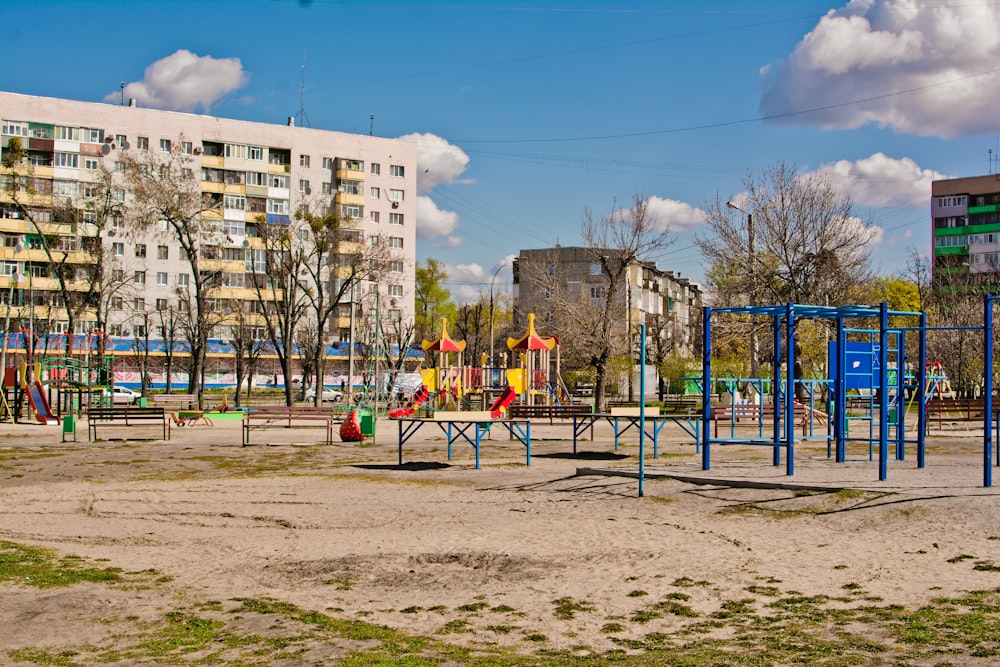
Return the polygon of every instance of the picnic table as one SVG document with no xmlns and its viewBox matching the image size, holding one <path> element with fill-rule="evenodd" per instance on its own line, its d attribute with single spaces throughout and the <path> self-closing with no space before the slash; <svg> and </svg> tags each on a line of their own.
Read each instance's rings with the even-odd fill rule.
<svg viewBox="0 0 1000 667">
<path fill-rule="evenodd" d="M 447 436 L 447 455 L 449 462 L 452 458 L 454 442 L 461 439 L 473 446 L 475 451 L 475 468 L 480 469 L 481 465 L 480 452 L 483 438 L 488 435 L 494 424 L 504 428 L 512 438 L 517 440 L 526 447 L 526 466 L 532 465 L 530 459 L 531 453 L 530 420 L 509 418 L 492 418 L 489 411 L 437 411 L 429 418 L 402 417 L 397 420 L 399 437 L 398 446 L 398 455 L 399 465 L 403 465 L 403 446 L 426 424 L 434 424 Z"/>
</svg>

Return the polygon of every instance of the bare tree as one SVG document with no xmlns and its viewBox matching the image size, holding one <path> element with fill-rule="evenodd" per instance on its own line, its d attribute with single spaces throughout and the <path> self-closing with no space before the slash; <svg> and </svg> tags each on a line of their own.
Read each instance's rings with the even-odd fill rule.
<svg viewBox="0 0 1000 667">
<path fill-rule="evenodd" d="M 159 322 L 160 336 L 163 341 L 164 351 L 165 393 L 172 393 L 172 376 L 176 360 L 177 351 L 175 347 L 179 339 L 180 327 L 180 316 L 173 308 L 169 307 L 157 312 Z"/>
<path fill-rule="evenodd" d="M 596 269 L 584 275 L 566 275 L 564 268 L 555 256 L 537 266 L 519 266 L 519 280 L 533 283 L 547 298 L 544 303 L 532 305 L 543 309 L 542 320 L 547 332 L 558 333 L 564 344 L 563 350 L 595 369 L 595 404 L 601 407 L 604 403 L 610 363 L 617 357 L 624 355 L 630 359 L 627 364 L 630 369 L 633 364 L 631 344 L 633 332 L 628 331 L 628 272 L 645 260 L 654 258 L 672 243 L 672 236 L 650 207 L 648 199 L 636 193 L 629 208 L 620 208 L 614 202 L 610 214 L 597 218 L 588 208 L 581 223 L 581 235 L 585 243 L 579 254 Z"/>
<path fill-rule="evenodd" d="M 374 237 L 366 244 L 363 231 L 349 224 L 334 212 L 327 212 L 330 205 L 320 204 L 320 212 L 312 212 L 307 208 L 300 208 L 296 217 L 310 237 L 304 244 L 300 275 L 303 280 L 303 291 L 315 328 L 315 336 L 306 343 L 310 348 L 317 378 L 316 405 L 322 402 L 322 386 L 325 375 L 326 348 L 329 343 L 328 329 L 331 318 L 341 304 L 353 305 L 352 295 L 363 281 L 378 282 L 387 271 L 390 254 L 387 238 Z"/>
<path fill-rule="evenodd" d="M 130 216 L 141 230 L 154 230 L 165 224 L 167 234 L 177 242 L 191 269 L 189 295 L 191 307 L 187 320 L 187 338 L 190 345 L 191 364 L 188 391 L 198 395 L 199 406 L 203 405 L 201 382 L 204 374 L 208 338 L 219 317 L 211 300 L 213 289 L 218 285 L 221 271 L 204 268 L 202 260 L 212 260 L 225 236 L 220 224 L 206 216 L 210 211 L 220 210 L 222 202 L 208 193 L 203 193 L 190 157 L 180 152 L 183 141 L 177 140 L 167 154 L 135 149 L 122 153 L 121 160 L 124 166 L 126 187 L 130 196 L 129 207 Z"/>
<path fill-rule="evenodd" d="M 298 330 L 306 311 L 306 304 L 299 275 L 303 262 L 303 253 L 293 242 L 293 235 L 287 225 L 269 224 L 263 219 L 257 219 L 257 229 L 263 248 L 247 248 L 248 278 L 252 280 L 259 312 L 265 315 L 263 319 L 266 333 L 276 355 L 283 375 L 286 405 L 293 405 L 292 367 Z"/>
<path fill-rule="evenodd" d="M 113 199 L 113 176 L 103 165 L 99 164 L 96 181 L 83 183 L 83 192 L 55 194 L 52 181 L 35 177 L 28 153 L 19 137 L 11 137 L 3 151 L 3 165 L 7 171 L 4 181 L 4 193 L 19 218 L 26 220 L 34 232 L 30 240 L 25 239 L 25 247 L 42 249 L 47 259 L 44 264 L 26 268 L 26 273 L 55 278 L 58 289 L 58 308 L 66 314 L 67 321 L 66 354 L 72 354 L 72 337 L 77 329 L 77 319 L 87 312 L 96 312 L 98 329 L 102 321 L 101 300 L 105 279 L 105 254 L 101 251 L 102 237 L 108 222 L 121 214 L 120 203 Z M 49 195 L 53 201 L 50 207 L 34 203 L 34 195 Z"/>
<path fill-rule="evenodd" d="M 877 231 L 856 218 L 850 196 L 838 194 L 827 177 L 817 174 L 799 174 L 793 166 L 781 162 L 758 173 L 749 172 L 743 179 L 744 193 L 738 209 L 718 198 L 707 206 L 707 233 L 695 239 L 708 265 L 708 279 L 719 305 L 776 304 L 791 302 L 827 305 L 840 305 L 856 301 L 859 287 L 871 280 L 870 245 Z"/>
<path fill-rule="evenodd" d="M 253 380 L 259 360 L 264 350 L 259 334 L 261 327 L 257 325 L 252 313 L 248 313 L 244 302 L 238 301 L 233 309 L 232 335 L 231 339 L 235 360 L 236 390 L 234 400 L 237 407 L 241 405 L 241 389 L 246 379 L 246 399 L 250 400 Z"/>
</svg>

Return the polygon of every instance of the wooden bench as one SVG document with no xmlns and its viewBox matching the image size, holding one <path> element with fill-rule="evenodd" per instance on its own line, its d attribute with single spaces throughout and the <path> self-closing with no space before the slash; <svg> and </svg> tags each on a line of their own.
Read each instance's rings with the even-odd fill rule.
<svg viewBox="0 0 1000 667">
<path fill-rule="evenodd" d="M 714 425 L 714 435 L 718 438 L 719 422 L 728 422 L 731 426 L 735 426 L 742 422 L 748 422 L 752 425 L 760 426 L 761 422 L 768 423 L 773 423 L 773 405 L 760 406 L 755 404 L 720 404 L 710 407 L 710 420 Z M 806 405 L 796 402 L 794 406 L 794 422 L 801 425 L 803 435 L 807 435 L 810 412 Z M 821 423 L 825 424 L 827 420 L 827 414 L 815 410 L 812 416 Z"/>
<path fill-rule="evenodd" d="M 269 406 L 253 409 L 244 413 L 242 422 L 243 428 L 243 446 L 249 445 L 251 431 L 275 428 L 325 428 L 326 444 L 333 444 L 335 425 L 343 420 L 345 413 L 326 407 L 304 406 Z"/>
<path fill-rule="evenodd" d="M 198 409 L 198 402 L 196 394 L 155 394 L 151 396 L 153 406 L 176 410 L 194 410 Z"/>
<path fill-rule="evenodd" d="M 114 428 L 121 428 L 132 429 L 143 426 L 156 426 L 162 430 L 162 440 L 170 440 L 170 420 L 162 407 L 142 407 L 127 405 L 117 405 L 110 407 L 91 407 L 88 411 L 88 436 L 91 441 L 97 439 L 99 429 Z M 122 439 L 139 439 L 127 434 Z"/>
<path fill-rule="evenodd" d="M 541 420 L 548 419 L 549 424 L 554 424 L 556 419 L 563 421 L 578 415 L 587 415 L 593 412 L 592 406 L 582 404 L 562 405 L 514 405 L 509 406 L 509 418 L 514 419 Z"/>
<path fill-rule="evenodd" d="M 667 415 L 695 415 L 699 410 L 702 401 L 697 397 L 692 396 L 688 397 L 680 397 L 666 398 L 661 401 L 649 402 L 646 403 L 647 407 L 660 407 L 660 413 Z M 617 408 L 638 408 L 641 404 L 637 401 L 608 401 L 607 408 L 610 410 Z"/>
<path fill-rule="evenodd" d="M 944 398 L 932 398 L 927 401 L 927 420 L 935 420 L 940 424 L 945 421 L 982 421 L 985 408 L 985 401 L 981 398 L 977 399 L 959 398 L 952 399 Z M 993 408 L 995 413 L 999 407 L 995 398 Z"/>
</svg>

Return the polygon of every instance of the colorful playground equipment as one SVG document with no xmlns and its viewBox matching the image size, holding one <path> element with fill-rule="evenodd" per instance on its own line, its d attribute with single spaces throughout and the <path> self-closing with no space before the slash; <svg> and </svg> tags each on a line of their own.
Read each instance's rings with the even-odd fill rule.
<svg viewBox="0 0 1000 667">
<path fill-rule="evenodd" d="M 508 347 L 518 362 L 517 368 L 498 364 L 484 353 L 477 367 L 464 364 L 465 341 L 456 341 L 449 335 L 447 318 L 442 318 L 439 336 L 432 341 L 424 340 L 422 346 L 428 359 L 436 362 L 433 367 L 420 370 L 423 385 L 406 405 L 389 413 L 390 418 L 397 419 L 411 416 L 422 406 L 431 411 L 445 410 L 456 411 L 482 409 L 487 410 L 497 418 L 504 414 L 509 406 L 516 401 L 529 405 L 547 405 L 570 402 L 569 393 L 560 375 L 559 338 L 539 335 L 535 327 L 535 315 L 529 314 L 527 331 L 521 338 L 508 338 Z"/>
</svg>

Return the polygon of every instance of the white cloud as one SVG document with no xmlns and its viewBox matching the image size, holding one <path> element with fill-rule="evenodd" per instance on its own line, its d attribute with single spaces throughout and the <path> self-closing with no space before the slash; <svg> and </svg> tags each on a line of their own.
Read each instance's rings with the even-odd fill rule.
<svg viewBox="0 0 1000 667">
<path fill-rule="evenodd" d="M 417 226 L 416 233 L 419 238 L 431 239 L 452 234 L 459 226 L 458 215 L 454 212 L 439 209 L 430 197 L 425 195 L 418 195 L 416 203 Z"/>
<path fill-rule="evenodd" d="M 444 265 L 448 276 L 448 286 L 453 298 L 457 304 L 461 305 L 477 301 L 484 292 L 484 284 L 491 279 L 481 265 L 474 263 L 468 264 Z"/>
<path fill-rule="evenodd" d="M 911 158 L 892 158 L 879 151 L 867 158 L 855 161 L 842 160 L 822 165 L 816 173 L 828 178 L 833 187 L 843 194 L 849 194 L 855 204 L 872 207 L 909 206 L 917 202 L 926 201 L 931 188 L 931 181 L 946 178 L 945 174 L 929 169 L 923 169 Z"/>
<path fill-rule="evenodd" d="M 417 143 L 418 192 L 427 193 L 438 185 L 455 183 L 467 167 L 470 159 L 464 151 L 441 137 L 427 133 L 412 133 L 399 138 Z"/>
<path fill-rule="evenodd" d="M 990 3 L 923 4 L 910 0 L 854 0 L 840 9 L 829 11 L 799 43 L 786 60 L 761 68 L 763 91 L 760 103 L 760 115 L 767 117 L 813 109 L 821 110 L 770 119 L 774 123 L 815 125 L 833 129 L 849 129 L 872 123 L 905 133 L 946 138 L 996 132 L 995 101 L 1000 93 L 1000 75 L 992 74 L 1000 57 L 1000 6 Z M 864 99 L 871 100 L 854 104 L 845 103 Z"/>
<path fill-rule="evenodd" d="M 447 284 L 454 300 L 460 305 L 478 301 L 484 295 L 488 300 L 491 289 L 494 296 L 504 293 L 509 293 L 511 288 L 513 260 L 517 256 L 512 254 L 505 257 L 498 263 L 488 268 L 484 267 L 477 263 L 463 264 L 446 264 L 445 269 L 448 275 Z"/>
<path fill-rule="evenodd" d="M 199 56 L 189 51 L 182 49 L 147 66 L 142 80 L 129 83 L 124 88 L 125 97 L 134 98 L 140 106 L 180 111 L 193 111 L 200 108 L 204 112 L 208 112 L 213 104 L 225 95 L 244 86 L 248 78 L 239 58 L 214 58 L 210 56 Z M 123 92 L 119 90 L 105 96 L 105 102 L 117 102 Z"/>
<path fill-rule="evenodd" d="M 443 249 L 450 249 L 459 247 L 463 244 L 464 240 L 461 236 L 452 235 L 435 244 L 435 247 Z"/>
<path fill-rule="evenodd" d="M 664 229 L 674 232 L 681 232 L 689 230 L 705 221 L 705 212 L 684 202 L 652 196 L 648 198 L 649 209 L 658 223 L 658 229 Z"/>
</svg>

